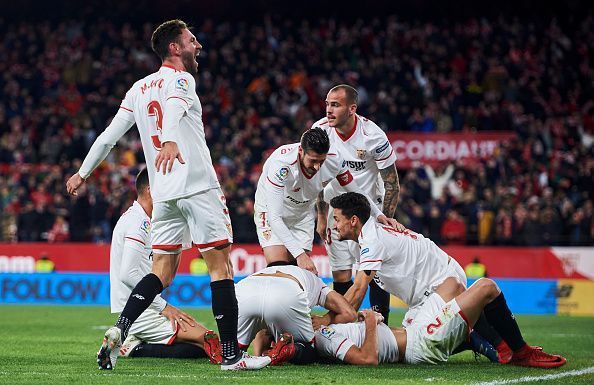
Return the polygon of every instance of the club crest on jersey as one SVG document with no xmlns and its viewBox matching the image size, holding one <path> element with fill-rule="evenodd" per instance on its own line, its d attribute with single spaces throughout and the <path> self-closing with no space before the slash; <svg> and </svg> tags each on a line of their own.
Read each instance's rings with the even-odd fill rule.
<svg viewBox="0 0 594 385">
<path fill-rule="evenodd" d="M 176 83 L 175 88 L 178 90 L 185 91 L 183 92 L 188 92 L 189 88 L 189 83 L 187 79 L 183 78 L 180 78 L 176 80 Z"/>
<path fill-rule="evenodd" d="M 229 235 L 233 236 L 233 232 L 232 225 L 230 223 L 226 223 L 226 227 L 229 234 Z"/>
<path fill-rule="evenodd" d="M 289 169 L 286 167 L 282 167 L 277 171 L 275 175 L 276 177 L 279 181 L 283 181 L 288 177 L 289 173 Z"/>
<path fill-rule="evenodd" d="M 146 233 L 147 234 L 149 234 L 151 229 L 151 224 L 149 220 L 148 219 L 144 219 L 140 227 L 140 229 Z"/>
<path fill-rule="evenodd" d="M 264 230 L 262 233 L 263 236 L 265 240 L 270 240 L 271 236 L 271 230 Z"/>
<path fill-rule="evenodd" d="M 357 157 L 360 159 L 364 160 L 366 156 L 366 150 L 364 149 L 356 149 Z"/>
<path fill-rule="evenodd" d="M 319 331 L 320 334 L 324 337 L 328 339 L 332 339 L 330 338 L 335 334 L 335 330 L 328 326 L 322 326 Z"/>
</svg>

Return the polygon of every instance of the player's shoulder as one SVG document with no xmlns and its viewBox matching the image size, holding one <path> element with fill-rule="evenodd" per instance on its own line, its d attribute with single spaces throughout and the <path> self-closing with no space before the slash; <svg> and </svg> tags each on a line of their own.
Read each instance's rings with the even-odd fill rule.
<svg viewBox="0 0 594 385">
<path fill-rule="evenodd" d="M 361 132 L 364 137 L 370 140 L 385 139 L 388 137 L 385 133 L 376 123 L 369 119 L 363 116 L 357 115 L 358 119 L 361 124 Z"/>
<path fill-rule="evenodd" d="M 366 245 L 370 244 L 371 245 L 375 245 L 380 235 L 379 231 L 381 225 L 373 218 L 371 216 L 363 226 L 359 235 L 359 240 Z"/>
<path fill-rule="evenodd" d="M 143 208 L 137 202 L 133 202 L 135 203 L 120 217 L 116 226 L 119 226 L 124 232 L 138 234 L 143 236 L 147 236 L 150 234 L 151 226 L 151 221 L 147 214 L 145 213 Z"/>
<path fill-rule="evenodd" d="M 269 159 L 279 162 L 289 164 L 289 165 L 295 163 L 297 160 L 297 156 L 299 147 L 299 143 L 293 143 L 291 144 L 283 145 L 274 150 Z"/>
</svg>

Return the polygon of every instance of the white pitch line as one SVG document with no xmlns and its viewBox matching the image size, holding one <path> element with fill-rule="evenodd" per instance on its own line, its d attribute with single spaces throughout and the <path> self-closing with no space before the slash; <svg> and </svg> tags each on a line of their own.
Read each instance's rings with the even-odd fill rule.
<svg viewBox="0 0 594 385">
<path fill-rule="evenodd" d="M 513 379 L 484 382 L 475 383 L 474 385 L 499 385 L 520 383 L 527 382 L 541 381 L 552 380 L 567 377 L 580 376 L 586 374 L 594 373 L 594 366 L 582 369 L 553 374 L 549 374 L 541 376 L 529 376 Z"/>
</svg>

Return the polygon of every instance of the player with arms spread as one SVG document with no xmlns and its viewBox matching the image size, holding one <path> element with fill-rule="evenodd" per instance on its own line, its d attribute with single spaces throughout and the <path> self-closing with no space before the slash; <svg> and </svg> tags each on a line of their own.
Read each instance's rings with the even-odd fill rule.
<svg viewBox="0 0 594 385">
<path fill-rule="evenodd" d="M 348 191 L 359 191 L 359 186 L 344 163 L 335 153 L 331 152 L 328 135 L 321 128 L 313 128 L 303 134 L 300 143 L 289 144 L 280 147 L 273 152 L 264 164 L 263 171 L 259 179 L 255 196 L 255 220 L 259 241 L 269 265 L 290 263 L 296 259 L 298 266 L 318 274 L 309 254 L 312 250 L 315 222 L 315 199 L 327 184 L 334 179 Z M 375 205 L 371 211 L 377 220 L 387 225 L 392 225 L 394 219 L 388 219 Z"/>
<path fill-rule="evenodd" d="M 231 226 L 224 196 L 220 188 L 205 139 L 201 105 L 196 92 L 195 75 L 198 69 L 197 57 L 202 47 L 182 20 L 171 20 L 160 25 L 152 35 L 152 47 L 163 63 L 159 70 L 136 82 L 127 93 L 118 112 L 112 122 L 93 144 L 79 171 L 67 183 L 67 191 L 73 195 L 96 166 L 102 161 L 119 138 L 135 123 L 138 127 L 149 171 L 149 178 L 154 204 L 152 223 L 152 248 L 154 253 L 152 271 L 136 285 L 115 326 L 108 330 L 98 357 L 101 369 L 113 369 L 110 358 L 125 339 L 132 324 L 164 288 L 170 285 L 177 271 L 182 247 L 190 234 L 193 243 L 199 248 L 207 264 L 211 278 L 212 304 L 221 339 L 223 359 L 221 370 L 259 369 L 270 362 L 269 357 L 252 357 L 240 351 L 237 344 L 237 309 L 232 270 L 229 259 L 229 249 L 232 242 Z M 188 322 L 181 316 L 179 322 Z"/>
<path fill-rule="evenodd" d="M 355 88 L 345 84 L 341 84 L 331 88 L 326 97 L 326 117 L 314 123 L 312 127 L 320 127 L 327 132 L 332 147 L 344 161 L 360 188 L 359 192 L 367 196 L 389 218 L 394 218 L 400 191 L 399 179 L 395 164 L 396 155 L 384 131 L 372 121 L 357 114 L 358 93 Z M 337 232 L 333 230 L 333 211 L 321 196 L 317 201 L 318 214 L 317 231 L 324 241 L 332 270 L 334 290 L 344 295 L 352 285 L 352 269 L 359 253 L 359 246 L 351 240 L 340 241 Z M 388 322 L 390 295 L 379 287 L 372 281 L 370 288 L 370 301 L 373 308 L 384 316 L 384 322 Z M 329 201 L 332 197 L 348 192 L 336 181 L 332 181 L 324 190 L 325 200 Z M 403 226 L 396 222 L 395 229 L 404 230 Z"/>
</svg>

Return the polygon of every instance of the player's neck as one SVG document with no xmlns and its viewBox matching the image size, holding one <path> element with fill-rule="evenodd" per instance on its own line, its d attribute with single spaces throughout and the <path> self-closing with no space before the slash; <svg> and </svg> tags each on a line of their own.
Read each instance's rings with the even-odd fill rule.
<svg viewBox="0 0 594 385">
<path fill-rule="evenodd" d="M 347 137 L 355 130 L 356 116 L 354 113 L 345 123 L 339 126 L 335 126 L 335 128 L 342 136 Z"/>
<path fill-rule="evenodd" d="M 182 62 L 180 57 L 170 57 L 164 60 L 163 59 L 162 66 L 164 66 L 169 67 L 179 71 L 186 71 L 184 64 Z"/>
<path fill-rule="evenodd" d="M 137 201 L 141 206 L 142 207 L 149 218 L 152 217 L 152 213 L 153 207 L 152 199 L 146 199 L 142 197 L 137 197 Z"/>
</svg>

